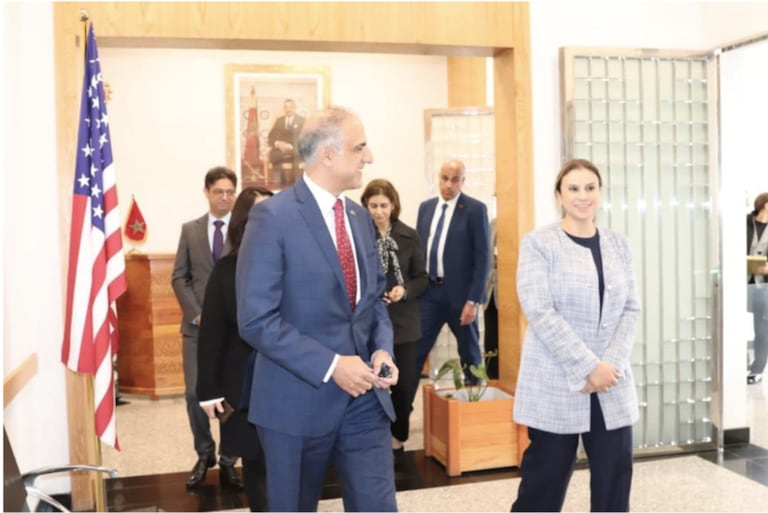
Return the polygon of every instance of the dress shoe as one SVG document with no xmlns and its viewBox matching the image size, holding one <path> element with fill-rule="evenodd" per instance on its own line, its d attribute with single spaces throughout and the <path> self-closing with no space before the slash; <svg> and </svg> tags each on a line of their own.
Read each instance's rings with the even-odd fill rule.
<svg viewBox="0 0 768 513">
<path fill-rule="evenodd" d="M 186 482 L 186 486 L 188 489 L 197 487 L 205 478 L 208 468 L 214 466 L 216 463 L 215 457 L 213 456 L 206 458 L 199 458 L 192 470 L 191 474 Z"/>
<path fill-rule="evenodd" d="M 750 384 L 757 384 L 761 382 L 762 380 L 762 374 L 749 374 L 747 378 L 747 383 Z"/>
<path fill-rule="evenodd" d="M 234 466 L 222 465 L 220 464 L 219 476 L 220 484 L 224 487 L 228 487 L 240 490 L 244 489 L 243 481 Z"/>
</svg>

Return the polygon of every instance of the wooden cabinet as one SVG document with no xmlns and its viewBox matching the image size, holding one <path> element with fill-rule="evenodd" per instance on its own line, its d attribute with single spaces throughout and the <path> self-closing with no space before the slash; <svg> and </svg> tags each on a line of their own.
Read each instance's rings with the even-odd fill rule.
<svg viewBox="0 0 768 513">
<path fill-rule="evenodd" d="M 147 395 L 155 399 L 163 395 L 184 394 L 184 381 L 182 361 L 182 341 L 179 329 L 182 313 L 171 285 L 171 277 L 175 254 L 142 254 L 132 253 L 126 255 L 127 291 L 117 301 L 120 346 L 117 361 L 120 393 Z"/>
</svg>

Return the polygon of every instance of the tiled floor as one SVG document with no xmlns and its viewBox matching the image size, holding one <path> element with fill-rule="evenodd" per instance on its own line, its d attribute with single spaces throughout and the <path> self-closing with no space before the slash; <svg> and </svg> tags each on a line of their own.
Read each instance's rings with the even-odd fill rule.
<svg viewBox="0 0 768 513">
<path fill-rule="evenodd" d="M 110 511 L 133 511 L 158 507 L 166 511 L 208 511 L 247 508 L 244 494 L 219 489 L 217 469 L 211 469 L 203 486 L 195 491 L 186 490 L 184 483 L 196 459 L 187 422 L 183 397 L 174 397 L 153 401 L 137 396 L 125 396 L 129 403 L 118 408 L 118 430 L 123 449 L 120 453 L 104 448 L 104 464 L 118 469 L 120 477 L 107 482 L 108 502 Z M 696 457 L 688 453 L 681 456 L 637 459 L 632 508 L 638 511 L 765 511 L 768 496 L 768 383 L 748 387 L 752 445 L 728 447 L 721 455 L 714 451 L 702 452 Z M 456 478 L 449 478 L 441 464 L 424 456 L 420 394 L 412 418 L 412 436 L 407 445 L 408 451 L 394 461 L 399 504 L 402 511 L 480 511 L 507 510 L 516 492 L 518 469 L 512 468 L 468 473 Z M 569 512 L 588 509 L 588 488 L 586 470 L 577 470 L 565 509 Z M 339 489 L 331 472 L 325 490 L 321 511 L 340 510 Z M 666 485 L 672 493 L 683 494 L 689 502 L 654 502 Z M 502 496 L 489 503 L 484 491 L 489 485 Z M 443 506 L 434 506 L 452 494 L 446 491 L 462 492 Z M 499 509 L 481 509 L 480 504 Z M 722 497 L 712 496 L 722 489 Z"/>
</svg>

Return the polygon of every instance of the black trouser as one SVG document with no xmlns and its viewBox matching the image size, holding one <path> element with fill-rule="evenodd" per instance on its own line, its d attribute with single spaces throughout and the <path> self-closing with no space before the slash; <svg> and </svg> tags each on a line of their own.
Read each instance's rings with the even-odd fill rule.
<svg viewBox="0 0 768 513">
<path fill-rule="evenodd" d="M 495 301 L 495 296 L 492 292 L 487 308 L 484 311 L 484 352 L 488 352 L 492 350 L 498 350 L 498 313 Z M 499 375 L 499 355 L 489 360 L 486 369 L 490 379 L 498 379 Z"/>
<path fill-rule="evenodd" d="M 396 415 L 396 419 L 391 426 L 391 432 L 393 437 L 402 442 L 407 441 L 409 436 L 410 417 L 413 407 L 413 402 L 418 385 L 421 369 L 416 369 L 416 364 L 419 346 L 419 341 L 394 344 L 395 360 L 399 370 L 399 379 L 397 385 L 391 387 L 391 397 Z"/>
<path fill-rule="evenodd" d="M 614 430 L 606 430 L 602 412 L 596 394 L 591 394 L 591 422 L 590 431 L 582 434 L 555 434 L 531 428 L 528 431 L 531 442 L 524 454 L 521 466 L 521 479 L 517 497 L 510 511 L 561 511 L 575 462 L 579 436 L 582 437 L 590 468 L 591 511 L 629 511 L 629 500 L 632 476 L 632 427 L 628 426 Z"/>
</svg>

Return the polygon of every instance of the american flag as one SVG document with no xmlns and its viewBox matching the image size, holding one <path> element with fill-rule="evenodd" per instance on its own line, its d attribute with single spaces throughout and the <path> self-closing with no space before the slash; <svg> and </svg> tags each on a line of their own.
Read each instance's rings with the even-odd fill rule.
<svg viewBox="0 0 768 513">
<path fill-rule="evenodd" d="M 86 55 L 76 159 L 67 287 L 67 306 L 64 337 L 62 349 L 62 362 L 74 371 L 94 376 L 94 401 L 96 434 L 105 443 L 118 449 L 115 418 L 115 403 L 112 360 L 118 349 L 117 317 L 115 311 L 115 300 L 126 290 L 125 265 L 122 249 L 121 222 L 118 207 L 113 160 L 103 82 L 94 32 L 91 23 L 86 44 Z"/>
</svg>

